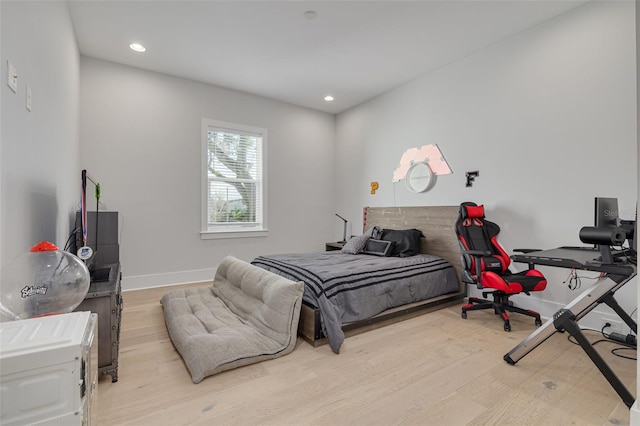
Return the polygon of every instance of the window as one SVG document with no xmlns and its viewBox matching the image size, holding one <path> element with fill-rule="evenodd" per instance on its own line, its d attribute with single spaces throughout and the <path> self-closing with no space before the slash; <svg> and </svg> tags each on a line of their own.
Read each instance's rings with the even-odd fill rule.
<svg viewBox="0 0 640 426">
<path fill-rule="evenodd" d="M 248 126 L 203 119 L 203 152 L 202 225 L 201 238 L 248 237 L 266 235 L 266 211 L 264 154 L 266 145 L 267 130 Z"/>
</svg>

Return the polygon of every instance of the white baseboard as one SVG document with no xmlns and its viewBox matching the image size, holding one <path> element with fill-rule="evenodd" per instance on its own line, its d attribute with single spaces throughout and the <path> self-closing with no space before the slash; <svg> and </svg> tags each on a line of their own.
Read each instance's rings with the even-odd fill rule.
<svg viewBox="0 0 640 426">
<path fill-rule="evenodd" d="M 125 271 L 122 277 L 122 291 L 135 290 L 185 284 L 213 281 L 216 272 L 216 268 L 185 271 L 173 272 L 161 274 L 156 274 L 133 276 L 127 276 Z"/>
</svg>

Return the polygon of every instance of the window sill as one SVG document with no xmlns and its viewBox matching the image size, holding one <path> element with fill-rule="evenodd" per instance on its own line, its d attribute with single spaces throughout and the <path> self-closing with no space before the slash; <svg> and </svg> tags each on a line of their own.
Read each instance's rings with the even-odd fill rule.
<svg viewBox="0 0 640 426">
<path fill-rule="evenodd" d="M 245 230 L 223 231 L 200 231 L 200 237 L 202 240 L 213 239 L 224 239 L 245 238 L 249 238 L 264 237 L 268 236 L 268 229 L 257 230 L 253 229 L 254 230 Z"/>
</svg>

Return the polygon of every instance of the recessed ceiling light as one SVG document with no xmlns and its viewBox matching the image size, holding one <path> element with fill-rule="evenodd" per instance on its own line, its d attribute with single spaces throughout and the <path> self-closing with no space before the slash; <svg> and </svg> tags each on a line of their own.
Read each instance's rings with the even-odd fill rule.
<svg viewBox="0 0 640 426">
<path fill-rule="evenodd" d="M 317 13 L 316 12 L 312 10 L 309 10 L 304 12 L 304 16 L 306 20 L 313 20 L 317 17 Z"/>
<path fill-rule="evenodd" d="M 328 102 L 330 102 L 334 100 L 334 97 L 330 95 L 328 95 L 324 97 L 324 100 Z"/>
<path fill-rule="evenodd" d="M 130 46 L 131 49 L 137 52 L 145 52 L 146 50 L 146 48 L 142 45 L 138 43 L 131 43 Z"/>
</svg>

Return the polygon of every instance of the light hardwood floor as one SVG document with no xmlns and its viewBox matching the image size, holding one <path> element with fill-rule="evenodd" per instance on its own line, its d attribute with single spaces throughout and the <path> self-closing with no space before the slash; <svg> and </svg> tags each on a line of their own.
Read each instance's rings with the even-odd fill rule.
<svg viewBox="0 0 640 426">
<path fill-rule="evenodd" d="M 513 366 L 504 362 L 502 357 L 536 328 L 531 319 L 512 314 L 512 333 L 504 333 L 501 321 L 489 312 L 470 312 L 467 320 L 461 319 L 458 305 L 345 339 L 341 354 L 336 355 L 326 346 L 314 348 L 299 338 L 296 349 L 287 356 L 211 376 L 194 385 L 183 362 L 168 337 L 159 298 L 172 288 L 165 288 L 125 292 L 119 358 L 119 381 L 113 384 L 107 375 L 99 380 L 97 411 L 98 425 L 308 425 L 478 425 L 483 424 L 544 425 L 629 425 L 629 411 L 605 379 L 580 348 L 567 340 L 566 334 L 557 333 Z M 636 362 L 611 355 L 612 343 L 600 343 L 595 346 L 635 395 Z M 598 339 L 598 334 L 588 332 L 589 338 Z"/>
</svg>

